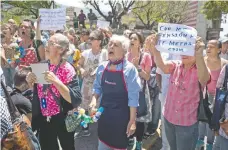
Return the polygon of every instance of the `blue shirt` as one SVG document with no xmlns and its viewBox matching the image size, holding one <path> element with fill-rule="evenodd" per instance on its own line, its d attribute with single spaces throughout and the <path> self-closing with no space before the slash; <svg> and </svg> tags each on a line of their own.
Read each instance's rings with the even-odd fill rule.
<svg viewBox="0 0 228 150">
<path fill-rule="evenodd" d="M 139 103 L 138 104 L 139 97 L 139 93 L 141 90 L 141 82 L 138 73 L 137 69 L 135 68 L 133 64 L 126 60 L 125 59 L 122 65 L 122 63 L 118 64 L 116 70 L 121 70 L 123 64 L 123 68 L 124 78 L 125 80 L 128 93 L 128 106 L 131 107 L 138 107 Z M 106 61 L 98 67 L 97 71 L 96 76 L 93 87 L 93 93 L 97 94 L 101 96 L 102 96 L 102 93 L 101 80 L 103 72 L 106 67 L 108 63 L 108 61 Z"/>
</svg>

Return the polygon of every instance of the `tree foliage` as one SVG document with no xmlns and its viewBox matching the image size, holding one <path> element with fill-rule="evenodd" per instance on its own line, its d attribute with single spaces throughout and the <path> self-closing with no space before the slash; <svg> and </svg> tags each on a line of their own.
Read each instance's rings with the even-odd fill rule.
<svg viewBox="0 0 228 150">
<path fill-rule="evenodd" d="M 228 13 L 228 1 L 209 1 L 205 2 L 202 9 L 202 13 L 205 14 L 207 19 L 212 20 L 221 19 L 221 14 L 224 13 Z"/>
<path fill-rule="evenodd" d="M 39 9 L 42 8 L 50 8 L 52 6 L 53 2 L 54 1 L 46 1 L 1 1 L 1 4 L 3 4 L 11 6 L 13 6 L 6 10 L 3 10 L 3 12 L 5 12 L 9 13 L 14 16 L 32 16 L 32 18 L 38 18 L 39 14 Z"/>
<path fill-rule="evenodd" d="M 147 29 L 152 29 L 155 24 L 159 22 L 179 23 L 182 23 L 188 19 L 187 15 L 188 14 L 184 13 L 188 6 L 189 1 L 146 1 L 148 2 L 143 1 L 139 1 L 135 3 L 135 8 L 133 8 L 133 13 L 142 23 Z M 144 5 L 146 4 L 145 8 L 141 6 L 145 6 Z"/>
<path fill-rule="evenodd" d="M 135 0 L 108 0 L 108 2 L 104 4 L 111 6 L 111 10 L 110 10 L 113 16 L 114 23 L 115 22 L 120 23 L 120 21 L 122 17 L 123 16 L 128 12 L 135 2 Z M 83 2 L 87 5 L 89 4 L 90 5 L 106 20 L 108 20 L 107 15 L 106 15 L 102 12 L 102 8 L 100 8 L 100 3 L 105 3 L 101 0 L 84 0 Z M 121 8 L 120 9 L 120 10 L 117 9 Z"/>
</svg>

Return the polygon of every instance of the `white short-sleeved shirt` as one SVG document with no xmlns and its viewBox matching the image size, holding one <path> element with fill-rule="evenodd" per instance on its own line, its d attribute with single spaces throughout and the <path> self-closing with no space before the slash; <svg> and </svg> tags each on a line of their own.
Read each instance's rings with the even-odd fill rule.
<svg viewBox="0 0 228 150">
<path fill-rule="evenodd" d="M 168 87 L 170 75 L 168 74 L 164 74 L 164 73 L 161 69 L 157 67 L 156 73 L 161 75 L 162 76 L 161 89 L 161 93 L 163 97 L 167 97 L 166 96 L 168 90 Z M 165 52 L 161 53 L 161 58 L 162 56 L 163 61 L 174 60 L 180 60 L 180 56 L 176 55 L 168 54 L 170 53 L 163 53 Z"/>
</svg>

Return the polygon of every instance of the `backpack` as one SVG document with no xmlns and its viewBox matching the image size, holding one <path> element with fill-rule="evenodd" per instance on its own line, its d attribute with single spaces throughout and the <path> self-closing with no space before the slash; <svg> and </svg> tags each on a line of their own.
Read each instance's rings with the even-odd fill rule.
<svg viewBox="0 0 228 150">
<path fill-rule="evenodd" d="M 17 109 L 20 113 L 21 114 L 27 115 L 27 114 L 32 112 L 32 106 L 31 101 L 33 96 L 33 92 L 30 90 L 28 90 L 22 93 L 21 91 L 15 88 L 14 88 L 12 92 L 10 94 L 12 100 Z"/>
</svg>

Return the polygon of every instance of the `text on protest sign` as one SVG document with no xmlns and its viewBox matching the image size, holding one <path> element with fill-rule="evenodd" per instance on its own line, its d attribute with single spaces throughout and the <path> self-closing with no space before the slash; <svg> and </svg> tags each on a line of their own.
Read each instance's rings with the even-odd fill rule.
<svg viewBox="0 0 228 150">
<path fill-rule="evenodd" d="M 66 9 L 64 8 L 59 8 L 57 9 L 39 9 L 39 15 L 41 16 L 40 21 L 40 29 L 43 30 L 60 30 L 64 29 L 64 25 L 66 24 Z"/>
<path fill-rule="evenodd" d="M 162 52 L 165 52 L 180 55 L 194 56 L 195 50 L 195 44 L 197 36 L 197 32 L 194 28 L 184 25 L 177 24 L 163 23 L 159 23 L 158 28 L 158 33 L 160 37 L 157 43 L 156 48 L 158 50 Z"/>
</svg>

